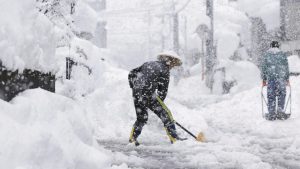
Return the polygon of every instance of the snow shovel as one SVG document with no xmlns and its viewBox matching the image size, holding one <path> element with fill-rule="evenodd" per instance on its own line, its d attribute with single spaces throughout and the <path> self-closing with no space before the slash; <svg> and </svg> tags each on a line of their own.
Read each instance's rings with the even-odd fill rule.
<svg viewBox="0 0 300 169">
<path fill-rule="evenodd" d="M 174 120 L 174 119 L 171 112 L 161 99 L 157 96 L 157 99 L 158 101 L 164 109 L 168 114 L 168 115 L 172 122 L 173 122 L 182 129 L 195 139 L 195 140 L 200 142 L 204 142 L 205 140 L 204 134 L 201 132 L 196 136 L 180 124 Z"/>
<path fill-rule="evenodd" d="M 287 119 L 291 116 L 292 110 L 291 103 L 292 105 L 292 99 L 291 95 L 292 91 L 290 84 L 288 87 L 289 87 L 289 93 L 288 98 L 285 104 L 284 111 L 283 113 L 285 114 L 285 118 L 282 118 L 286 120 Z M 264 95 L 263 90 L 265 87 L 264 85 L 261 90 L 261 94 L 262 110 L 262 114 L 263 118 L 266 118 L 267 117 L 267 113 L 264 110 L 264 105 L 268 106 L 268 103 L 266 97 Z M 287 112 L 287 108 L 289 105 L 289 113 L 285 113 Z"/>
</svg>

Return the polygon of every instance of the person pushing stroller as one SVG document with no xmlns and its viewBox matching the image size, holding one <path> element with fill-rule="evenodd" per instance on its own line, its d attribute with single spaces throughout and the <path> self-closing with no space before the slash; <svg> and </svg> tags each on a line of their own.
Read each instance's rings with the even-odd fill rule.
<svg viewBox="0 0 300 169">
<path fill-rule="evenodd" d="M 270 45 L 271 48 L 267 51 L 263 58 L 261 67 L 262 69 L 261 74 L 263 81 L 261 86 L 267 86 L 268 112 L 265 116 L 266 119 L 272 121 L 278 119 L 288 119 L 290 114 L 286 114 L 285 111 L 286 90 L 286 86 L 290 86 L 289 77 L 289 67 L 287 58 L 286 54 L 279 49 L 280 45 L 278 41 L 272 41 Z M 277 106 L 277 111 L 276 109 Z"/>
</svg>

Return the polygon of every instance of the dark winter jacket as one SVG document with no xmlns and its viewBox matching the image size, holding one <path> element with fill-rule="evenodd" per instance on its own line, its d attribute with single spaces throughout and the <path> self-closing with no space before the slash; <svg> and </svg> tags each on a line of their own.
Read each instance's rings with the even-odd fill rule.
<svg viewBox="0 0 300 169">
<path fill-rule="evenodd" d="M 129 75 L 128 76 L 129 84 L 133 91 L 137 91 L 142 92 L 144 96 L 145 95 L 151 96 L 156 92 L 159 97 L 163 100 L 165 99 L 167 94 L 170 76 L 170 71 L 168 66 L 166 62 L 160 61 L 153 61 L 151 62 L 147 62 L 145 63 L 141 66 L 130 71 Z"/>
<path fill-rule="evenodd" d="M 285 81 L 289 80 L 289 69 L 288 62 L 286 54 L 285 54 L 277 48 L 271 48 L 263 58 L 262 63 L 262 78 L 264 81 L 273 80 L 285 80 Z"/>
</svg>

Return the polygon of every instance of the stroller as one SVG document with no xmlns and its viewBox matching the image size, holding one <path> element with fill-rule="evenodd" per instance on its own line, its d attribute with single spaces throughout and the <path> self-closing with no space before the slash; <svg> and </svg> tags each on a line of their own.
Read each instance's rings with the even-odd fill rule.
<svg viewBox="0 0 300 169">
<path fill-rule="evenodd" d="M 289 90 L 286 90 L 290 92 L 286 95 L 288 96 L 285 103 L 284 112 L 277 112 L 275 118 L 270 118 L 270 115 L 267 108 L 268 107 L 268 103 L 264 93 L 266 93 L 264 89 L 267 87 L 264 87 L 266 86 L 262 87 L 261 92 L 262 111 L 262 116 L 267 120 L 285 120 L 289 118 L 290 118 L 292 112 L 292 108 L 291 103 L 292 105 L 292 99 L 291 95 L 292 91 L 291 86 L 288 86 Z"/>
</svg>

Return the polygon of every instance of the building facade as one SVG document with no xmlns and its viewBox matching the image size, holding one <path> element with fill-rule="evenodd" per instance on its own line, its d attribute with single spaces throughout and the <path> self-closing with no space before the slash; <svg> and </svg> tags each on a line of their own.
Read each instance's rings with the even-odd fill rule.
<svg viewBox="0 0 300 169">
<path fill-rule="evenodd" d="M 290 52 L 293 54 L 300 54 L 300 0 L 280 0 L 280 23 L 282 43 L 282 49 L 285 51 Z"/>
</svg>

